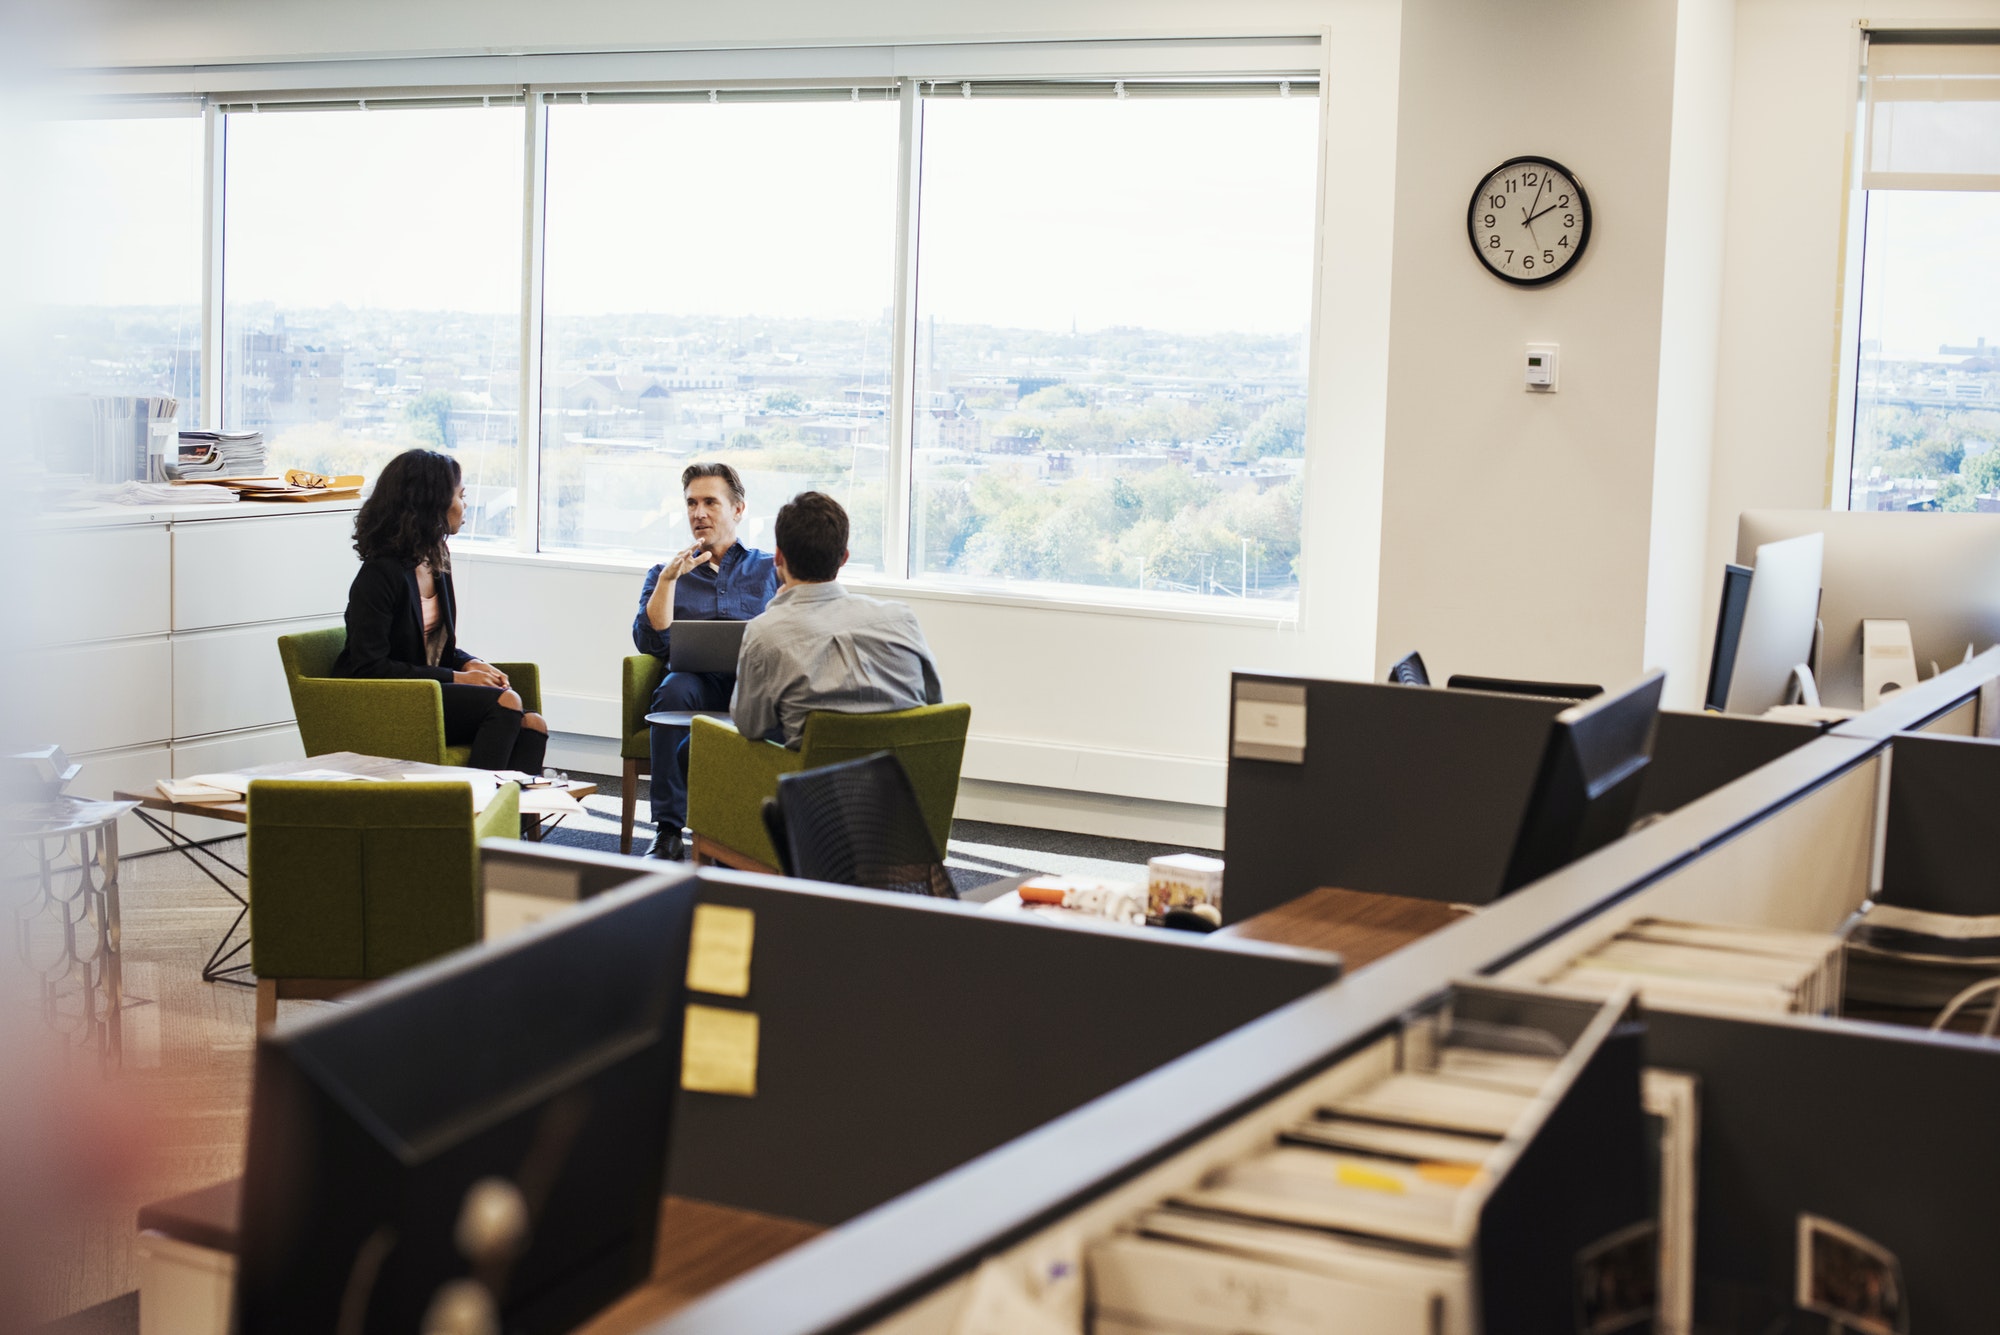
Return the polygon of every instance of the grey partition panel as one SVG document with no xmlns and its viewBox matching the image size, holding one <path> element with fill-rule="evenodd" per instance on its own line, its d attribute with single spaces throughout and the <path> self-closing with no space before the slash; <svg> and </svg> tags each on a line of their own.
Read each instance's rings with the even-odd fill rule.
<svg viewBox="0 0 2000 1335">
<path fill-rule="evenodd" d="M 933 900 L 704 870 L 700 902 L 748 908 L 756 914 L 750 992 L 740 1000 L 696 995 L 699 1003 L 754 1011 L 761 1026 L 756 1097 L 682 1092 L 668 1178 L 675 1193 L 825 1224 L 837 1223 L 901 1194 L 1337 978 L 1336 956 L 1173 933 L 1074 929 Z"/>
<path fill-rule="evenodd" d="M 1955 737 L 1907 735 L 1895 739 L 1891 753 L 1888 809 L 1881 902 L 1933 912 L 1977 916 L 2000 914 L 2000 887 L 1994 886 L 1994 819 L 2000 808 L 2000 741 Z"/>
<path fill-rule="evenodd" d="M 1913 1332 L 1991 1331 L 2000 1308 L 2000 1266 L 1994 1265 L 1995 1211 L 2000 1198 L 2000 1139 L 1994 1132 L 1994 1110 L 2000 1107 L 2000 1043 L 1841 1021 L 1762 1021 L 1656 1012 L 1648 1017 L 1647 1064 L 1694 1073 L 1700 1079 L 1699 1178 L 1697 1189 L 1696 1314 L 1701 1326 L 1733 1331 L 1779 1330 L 1792 1311 L 1798 1217 L 1802 1212 L 1822 1216 L 1892 1251 L 1900 1261 Z"/>
<path fill-rule="evenodd" d="M 1231 757 L 1225 820 L 1225 919 L 1239 921 L 1324 885 L 1473 904 L 1491 901 L 1499 891 L 1554 717 L 1568 701 L 1368 683 L 1308 680 L 1238 673 L 1232 681 L 1302 686 L 1306 710 L 1304 763 Z"/>
<path fill-rule="evenodd" d="M 1673 811 L 1813 740 L 1824 731 L 1818 726 L 1720 714 L 1660 711 L 1652 758 L 1644 774 L 1636 815 L 1642 816 Z"/>
</svg>

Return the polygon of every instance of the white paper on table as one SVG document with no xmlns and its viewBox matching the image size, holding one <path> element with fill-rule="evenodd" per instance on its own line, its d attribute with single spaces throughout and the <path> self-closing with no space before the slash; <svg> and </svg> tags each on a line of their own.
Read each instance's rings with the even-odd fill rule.
<svg viewBox="0 0 2000 1335">
<path fill-rule="evenodd" d="M 498 782 L 492 775 L 478 771 L 461 773 L 406 773 L 400 777 L 406 782 L 463 782 L 471 786 L 474 814 L 482 813 L 497 792 Z"/>
<path fill-rule="evenodd" d="M 548 815 L 582 814 L 585 809 L 581 803 L 567 792 L 557 789 L 538 788 L 523 790 L 520 802 L 521 814 Z"/>
</svg>

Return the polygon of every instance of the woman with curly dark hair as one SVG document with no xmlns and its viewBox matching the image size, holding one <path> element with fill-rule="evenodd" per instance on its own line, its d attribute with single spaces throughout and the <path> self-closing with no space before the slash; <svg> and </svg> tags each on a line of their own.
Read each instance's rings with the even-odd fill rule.
<svg viewBox="0 0 2000 1335">
<path fill-rule="evenodd" d="M 446 745 L 472 745 L 472 767 L 541 772 L 548 739 L 547 723 L 539 714 L 527 713 L 504 673 L 457 647 L 455 639 L 455 603 L 446 538 L 461 528 L 465 506 L 460 467 L 450 455 L 413 448 L 388 462 L 356 517 L 354 546 L 363 563 L 351 586 L 345 617 L 347 640 L 334 668 L 337 676 L 369 678 L 427 678 L 441 683 Z"/>
</svg>

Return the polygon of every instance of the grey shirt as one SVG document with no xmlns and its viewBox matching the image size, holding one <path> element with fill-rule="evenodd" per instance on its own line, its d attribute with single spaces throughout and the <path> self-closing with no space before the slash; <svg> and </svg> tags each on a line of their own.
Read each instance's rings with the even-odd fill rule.
<svg viewBox="0 0 2000 1335">
<path fill-rule="evenodd" d="M 943 702 L 940 680 L 914 613 L 904 604 L 850 593 L 837 582 L 796 584 L 780 590 L 745 630 L 730 714 L 741 734 L 798 748 L 807 714 L 814 711 L 853 713 L 889 712 Z"/>
</svg>

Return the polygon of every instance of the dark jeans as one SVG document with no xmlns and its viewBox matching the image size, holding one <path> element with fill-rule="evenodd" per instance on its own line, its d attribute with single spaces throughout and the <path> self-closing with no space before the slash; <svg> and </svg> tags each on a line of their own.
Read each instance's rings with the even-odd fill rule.
<svg viewBox="0 0 2000 1335">
<path fill-rule="evenodd" d="M 524 712 L 499 705 L 502 688 L 441 683 L 446 745 L 471 745 L 470 767 L 480 769 L 513 769 L 531 773 L 541 773 L 547 745 L 547 734 L 522 728 Z"/>
<path fill-rule="evenodd" d="M 652 815 L 658 834 L 676 833 L 686 824 L 688 728 L 653 724 L 650 728 L 651 773 L 650 792 Z M 653 695 L 651 711 L 727 710 L 736 680 L 734 674 L 707 674 L 668 672 Z"/>
</svg>

